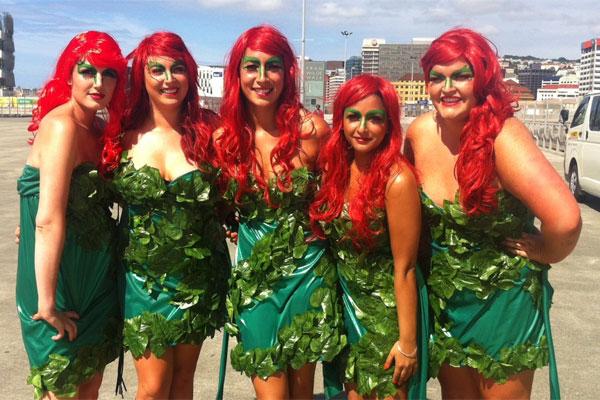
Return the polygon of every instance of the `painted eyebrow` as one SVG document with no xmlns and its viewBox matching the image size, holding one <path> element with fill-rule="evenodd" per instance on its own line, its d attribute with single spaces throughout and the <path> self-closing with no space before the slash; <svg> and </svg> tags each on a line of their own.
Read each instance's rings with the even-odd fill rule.
<svg viewBox="0 0 600 400">
<path fill-rule="evenodd" d="M 344 115 L 346 116 L 353 115 L 357 115 L 361 117 L 362 117 L 362 113 L 359 111 L 355 109 L 351 108 L 346 108 L 344 111 Z"/>
<path fill-rule="evenodd" d="M 147 65 L 149 68 L 156 67 L 162 67 L 163 69 L 167 69 L 166 68 L 162 63 L 155 61 L 149 61 L 148 60 Z"/>
<path fill-rule="evenodd" d="M 281 57 L 277 56 L 274 56 L 270 58 L 266 61 L 266 64 L 278 64 L 283 65 L 283 61 Z"/>
<path fill-rule="evenodd" d="M 242 63 L 248 63 L 259 64 L 260 66 L 260 61 L 257 57 L 249 56 L 244 56 L 242 60 Z"/>
<path fill-rule="evenodd" d="M 375 109 L 367 112 L 365 116 L 367 119 L 371 118 L 375 116 L 379 116 L 385 119 L 386 117 L 387 119 L 387 114 L 385 110 L 379 109 Z"/>
<path fill-rule="evenodd" d="M 460 69 L 459 70 L 452 73 L 451 78 L 454 78 L 462 75 L 466 75 L 468 74 L 473 75 L 472 69 L 467 65 L 466 65 Z"/>
<path fill-rule="evenodd" d="M 80 62 L 78 62 L 77 65 L 78 72 L 80 72 L 81 68 L 86 68 L 90 69 L 97 70 L 92 64 L 82 61 Z"/>
</svg>

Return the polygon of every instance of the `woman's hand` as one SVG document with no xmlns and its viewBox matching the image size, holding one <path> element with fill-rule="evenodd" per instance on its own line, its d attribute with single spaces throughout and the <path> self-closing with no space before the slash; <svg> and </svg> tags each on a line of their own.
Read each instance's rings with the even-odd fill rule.
<svg viewBox="0 0 600 400">
<path fill-rule="evenodd" d="M 18 245 L 20 241 L 20 225 L 17 225 L 14 232 L 15 236 L 15 243 Z"/>
<path fill-rule="evenodd" d="M 73 341 L 77 336 L 77 327 L 75 320 L 79 320 L 79 315 L 73 311 L 60 312 L 55 309 L 51 309 L 43 311 L 39 311 L 31 317 L 34 320 L 44 320 L 57 330 L 57 335 L 51 337 L 53 340 L 57 341 L 63 338 L 66 330 L 69 341 Z"/>
<path fill-rule="evenodd" d="M 395 360 L 395 364 L 392 382 L 397 385 L 404 385 L 415 372 L 418 366 L 417 357 L 417 349 L 415 345 L 413 352 L 409 353 L 404 352 L 400 345 L 399 341 L 394 343 L 391 349 L 384 365 L 384 369 L 389 369 Z"/>
<path fill-rule="evenodd" d="M 523 233 L 521 237 L 517 239 L 511 238 L 506 238 L 503 243 L 506 247 L 508 251 L 516 255 L 535 261 L 542 263 L 548 263 L 545 257 L 543 238 L 539 233 L 535 234 Z"/>
</svg>

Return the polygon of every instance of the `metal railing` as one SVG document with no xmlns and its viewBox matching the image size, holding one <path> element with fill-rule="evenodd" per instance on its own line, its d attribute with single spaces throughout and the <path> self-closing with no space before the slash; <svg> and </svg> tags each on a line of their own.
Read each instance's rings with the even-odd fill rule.
<svg viewBox="0 0 600 400">
<path fill-rule="evenodd" d="M 565 152 L 566 137 L 565 126 L 564 124 L 557 122 L 551 122 L 541 121 L 525 120 L 523 121 L 532 134 L 538 146 L 543 149 L 559 152 Z"/>
</svg>

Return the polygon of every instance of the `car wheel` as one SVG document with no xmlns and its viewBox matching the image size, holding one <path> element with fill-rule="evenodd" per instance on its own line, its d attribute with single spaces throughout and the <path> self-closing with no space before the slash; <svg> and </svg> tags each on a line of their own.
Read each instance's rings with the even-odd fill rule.
<svg viewBox="0 0 600 400">
<path fill-rule="evenodd" d="M 571 192 L 577 201 L 581 202 L 584 198 L 584 193 L 583 193 L 579 184 L 579 180 L 577 168 L 577 164 L 573 164 L 570 169 L 568 179 L 568 185 Z"/>
</svg>

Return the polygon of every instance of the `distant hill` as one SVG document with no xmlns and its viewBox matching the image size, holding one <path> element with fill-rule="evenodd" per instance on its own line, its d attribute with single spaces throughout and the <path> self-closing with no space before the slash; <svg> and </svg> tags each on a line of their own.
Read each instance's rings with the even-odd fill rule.
<svg viewBox="0 0 600 400">
<path fill-rule="evenodd" d="M 511 55 L 507 54 L 502 57 L 505 58 L 516 59 L 520 60 L 529 61 L 543 61 L 548 59 L 546 58 L 541 58 L 529 55 L 525 56 L 523 56 Z M 566 57 L 558 57 L 560 58 L 555 58 L 550 60 L 563 63 L 570 63 L 577 62 L 580 60 L 578 59 L 571 60 L 564 58 Z"/>
</svg>

